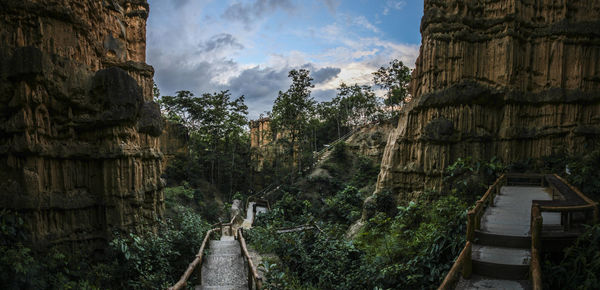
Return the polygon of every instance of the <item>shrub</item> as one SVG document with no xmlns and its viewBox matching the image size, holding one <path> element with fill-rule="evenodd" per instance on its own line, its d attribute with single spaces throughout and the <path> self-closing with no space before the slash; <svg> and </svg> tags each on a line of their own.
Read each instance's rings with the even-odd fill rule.
<svg viewBox="0 0 600 290">
<path fill-rule="evenodd" d="M 566 249 L 564 257 L 559 263 L 553 263 L 547 259 L 543 268 L 544 288 L 551 289 L 600 289 L 600 224 L 588 228 L 576 241 L 574 245 Z"/>
</svg>

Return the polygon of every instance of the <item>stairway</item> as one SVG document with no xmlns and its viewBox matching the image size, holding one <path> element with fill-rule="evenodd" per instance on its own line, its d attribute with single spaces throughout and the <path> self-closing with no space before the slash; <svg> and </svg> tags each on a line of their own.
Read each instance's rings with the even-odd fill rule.
<svg viewBox="0 0 600 290">
<path fill-rule="evenodd" d="M 530 249 L 531 245 L 530 228 L 530 209 L 532 200 L 551 200 L 552 196 L 546 188 L 538 187 L 512 186 L 503 186 L 494 201 L 494 206 L 487 208 L 481 221 L 481 230 L 475 232 L 475 242 L 472 248 L 472 260 L 473 274 L 470 279 L 461 278 L 455 289 L 531 289 L 531 284 L 528 279 L 530 266 Z M 560 213 L 543 213 L 544 224 L 560 224 Z"/>
<path fill-rule="evenodd" d="M 214 240 L 210 241 L 209 254 L 205 256 L 202 265 L 202 270 L 201 285 L 195 287 L 196 290 L 210 289 L 229 290 L 235 290 L 248 289 L 248 266 L 242 255 L 239 242 L 235 240 L 233 236 L 222 236 L 220 240 Z"/>
</svg>

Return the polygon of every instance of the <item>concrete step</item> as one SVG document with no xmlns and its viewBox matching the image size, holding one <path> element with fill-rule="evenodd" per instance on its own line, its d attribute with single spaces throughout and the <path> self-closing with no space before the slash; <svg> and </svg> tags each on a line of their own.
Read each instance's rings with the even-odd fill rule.
<svg viewBox="0 0 600 290">
<path fill-rule="evenodd" d="M 230 286 L 241 285 L 247 282 L 247 266 L 243 258 L 240 254 L 211 254 L 206 256 L 202 264 L 202 285 L 207 286 Z"/>
<path fill-rule="evenodd" d="M 530 258 L 530 251 L 526 249 L 522 249 L 488 246 L 474 244 L 472 250 L 473 273 L 483 276 L 502 279 L 519 280 L 523 280 L 528 279 Z"/>
<path fill-rule="evenodd" d="M 241 284 L 243 285 L 239 285 L 219 286 L 214 286 L 198 285 L 193 288 L 196 290 L 247 290 L 249 289 L 247 284 Z"/>
<path fill-rule="evenodd" d="M 477 244 L 488 246 L 502 247 L 511 248 L 516 248 L 529 249 L 531 246 L 531 240 L 529 236 L 521 236 L 501 235 L 483 231 L 475 230 L 475 237 Z"/>
<path fill-rule="evenodd" d="M 464 289 L 473 290 L 496 289 L 512 289 L 527 290 L 532 288 L 529 280 L 508 280 L 491 278 L 477 275 L 472 275 L 470 279 L 465 279 L 461 277 L 457 284 L 455 289 L 463 290 Z"/>
<path fill-rule="evenodd" d="M 241 254 L 240 244 L 236 241 L 211 241 L 209 248 L 209 253 L 212 254 Z"/>
<path fill-rule="evenodd" d="M 489 232 L 490 233 L 500 235 L 515 236 L 530 237 L 530 226 L 526 225 L 518 224 L 508 224 L 500 222 L 496 223 L 497 222 L 487 222 L 481 225 L 481 231 Z"/>
<path fill-rule="evenodd" d="M 230 235 L 222 235 L 220 239 L 222 241 L 234 241 L 235 239 L 235 237 Z"/>
</svg>

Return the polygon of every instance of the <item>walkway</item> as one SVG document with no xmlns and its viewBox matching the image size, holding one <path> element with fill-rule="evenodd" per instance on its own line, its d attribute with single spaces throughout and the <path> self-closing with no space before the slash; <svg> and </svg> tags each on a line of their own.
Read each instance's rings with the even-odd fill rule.
<svg viewBox="0 0 600 290">
<path fill-rule="evenodd" d="M 194 288 L 198 290 L 208 289 L 231 290 L 251 289 L 250 286 L 256 287 L 249 277 L 249 273 L 255 272 L 255 268 L 249 271 L 255 264 L 246 260 L 254 258 L 247 251 L 244 239 L 241 235 L 241 230 L 238 234 L 237 228 L 240 227 L 247 229 L 251 228 L 256 214 L 261 213 L 266 213 L 268 210 L 268 202 L 259 199 L 259 202 L 253 201 L 247 203 L 247 207 L 246 218 L 240 222 L 241 218 L 236 214 L 225 228 L 221 227 L 221 236 L 220 240 L 212 240 L 209 242 L 208 253 L 202 262 L 201 271 L 201 284 Z M 246 257 L 242 250 L 246 251 Z"/>
<path fill-rule="evenodd" d="M 248 204 L 246 217 L 242 223 L 241 227 L 245 229 L 247 229 L 251 228 L 255 217 L 255 215 L 266 213 L 268 209 L 265 206 L 261 205 L 257 205 L 256 202 L 249 202 Z"/>
<path fill-rule="evenodd" d="M 552 195 L 549 189 L 544 187 L 516 186 L 503 186 L 494 200 L 494 206 L 487 208 L 481 220 L 481 228 L 475 235 L 476 239 L 472 247 L 472 256 L 473 276 L 469 279 L 461 279 L 455 289 L 530 289 L 531 285 L 528 279 L 531 258 L 530 223 L 531 205 L 533 200 L 552 200 Z M 560 226 L 560 213 L 543 213 L 544 224 L 549 226 L 556 225 Z"/>
<path fill-rule="evenodd" d="M 223 235 L 220 240 L 214 240 L 210 241 L 209 252 L 202 264 L 202 268 L 201 285 L 194 287 L 198 290 L 208 289 L 231 290 L 237 290 L 248 289 L 248 265 L 243 258 L 239 243 L 235 240 L 233 236 L 227 236 Z"/>
</svg>

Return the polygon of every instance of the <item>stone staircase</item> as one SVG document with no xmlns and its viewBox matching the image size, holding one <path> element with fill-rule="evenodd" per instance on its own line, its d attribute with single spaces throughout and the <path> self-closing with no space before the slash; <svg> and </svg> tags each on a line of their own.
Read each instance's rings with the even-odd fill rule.
<svg viewBox="0 0 600 290">
<path fill-rule="evenodd" d="M 214 240 L 210 241 L 209 254 L 205 256 L 202 265 L 202 270 L 201 285 L 195 287 L 196 290 L 208 289 L 231 290 L 235 290 L 248 289 L 248 266 L 242 255 L 239 242 L 235 240 L 233 236 L 225 235 L 219 240 Z"/>
<path fill-rule="evenodd" d="M 552 196 L 544 187 L 503 186 L 494 201 L 494 206 L 487 208 L 481 222 L 481 229 L 475 232 L 475 242 L 472 248 L 472 264 L 473 274 L 470 279 L 461 278 L 455 289 L 531 289 L 531 283 L 529 277 L 531 255 L 530 218 L 530 209 L 532 200 L 552 200 Z M 544 224 L 560 224 L 560 215 L 556 213 L 544 213 Z"/>
</svg>

